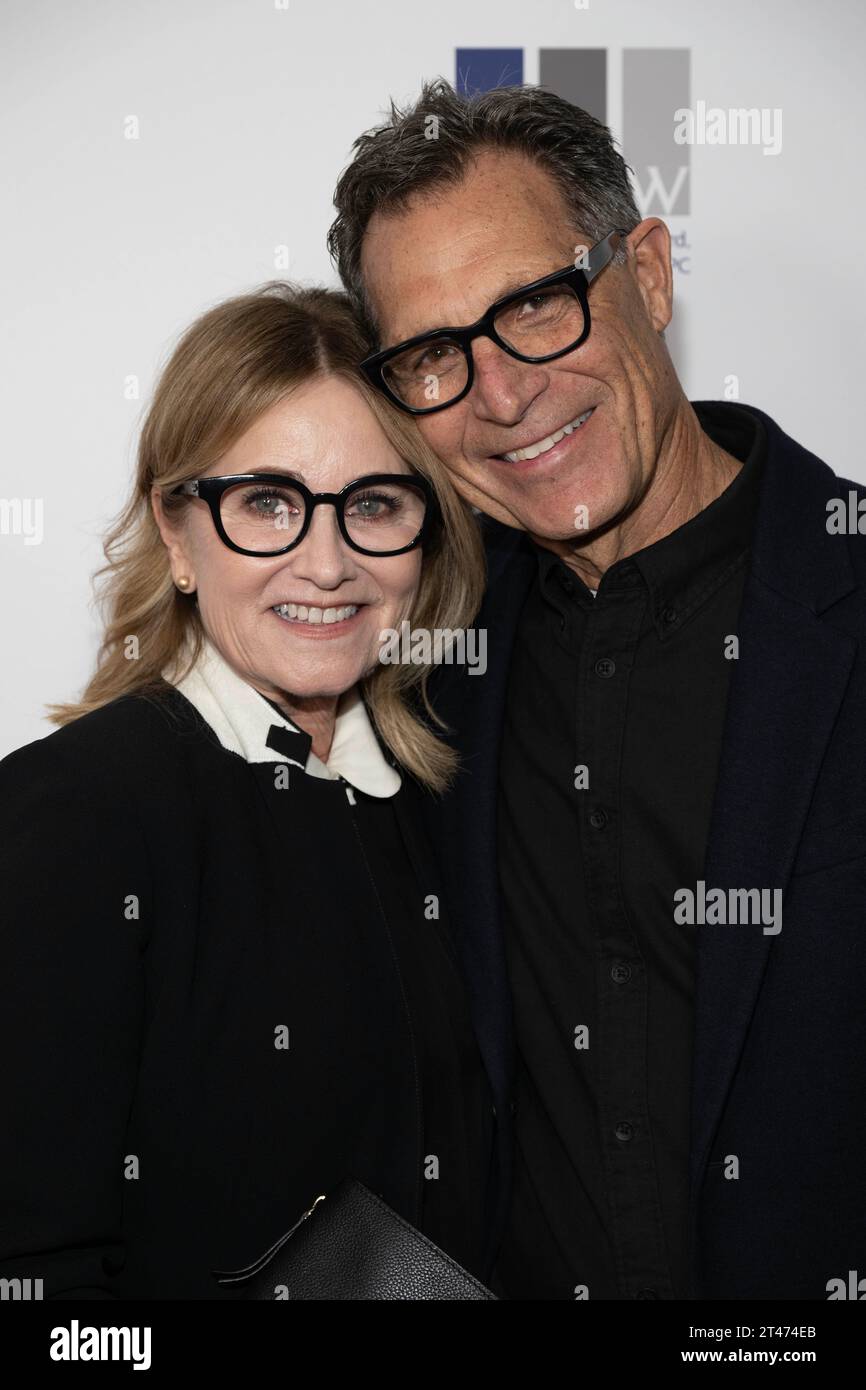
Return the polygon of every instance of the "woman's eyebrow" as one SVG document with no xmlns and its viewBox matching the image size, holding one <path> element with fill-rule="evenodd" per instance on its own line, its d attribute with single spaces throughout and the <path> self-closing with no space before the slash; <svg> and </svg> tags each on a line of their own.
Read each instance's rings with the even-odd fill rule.
<svg viewBox="0 0 866 1390">
<path fill-rule="evenodd" d="M 283 476 L 287 478 L 303 483 L 305 481 L 302 474 L 295 470 L 287 469 L 276 466 L 271 466 L 263 465 L 261 466 L 254 466 L 244 471 L 250 474 L 257 474 L 266 473 Z"/>
</svg>

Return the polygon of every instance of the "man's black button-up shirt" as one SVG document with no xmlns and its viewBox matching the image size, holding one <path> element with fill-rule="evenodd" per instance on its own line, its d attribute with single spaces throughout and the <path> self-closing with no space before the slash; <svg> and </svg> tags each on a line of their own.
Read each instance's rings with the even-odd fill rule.
<svg viewBox="0 0 866 1390">
<path fill-rule="evenodd" d="M 697 407 L 703 430 L 745 465 L 718 499 L 678 530 L 609 568 L 596 595 L 551 552 L 538 547 L 538 571 L 522 611 L 510 674 L 500 767 L 499 862 L 517 1042 L 515 1185 L 509 1226 L 496 1273 L 502 1294 L 517 1299 L 665 1299 L 689 1297 L 686 1230 L 695 929 L 674 922 L 674 893 L 701 879 L 721 747 L 725 710 L 765 445 L 763 425 L 732 404 Z"/>
</svg>

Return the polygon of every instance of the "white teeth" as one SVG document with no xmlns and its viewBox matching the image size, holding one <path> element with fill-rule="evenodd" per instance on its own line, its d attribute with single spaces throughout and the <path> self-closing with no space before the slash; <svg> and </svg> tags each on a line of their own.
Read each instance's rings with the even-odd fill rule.
<svg viewBox="0 0 866 1390">
<path fill-rule="evenodd" d="M 354 615 L 358 610 L 358 605 L 347 605 L 340 607 L 331 607 L 323 609 L 316 606 L 298 605 L 291 602 L 274 606 L 273 611 L 283 618 L 298 622 L 304 622 L 312 625 L 325 624 L 330 624 L 343 621 Z"/>
<path fill-rule="evenodd" d="M 594 408 L 589 410 L 551 435 L 522 449 L 504 454 L 503 457 L 510 462 L 515 462 L 534 459 L 551 448 L 562 439 L 581 426 L 590 416 Z"/>
</svg>

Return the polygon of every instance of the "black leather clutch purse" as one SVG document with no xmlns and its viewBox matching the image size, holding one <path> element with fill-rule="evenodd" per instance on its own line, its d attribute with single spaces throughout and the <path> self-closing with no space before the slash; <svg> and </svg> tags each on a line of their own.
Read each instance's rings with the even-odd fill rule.
<svg viewBox="0 0 866 1390">
<path fill-rule="evenodd" d="M 497 1300 L 495 1295 L 360 1182 L 346 1177 L 328 1197 L 321 1196 L 290 1230 L 246 1269 L 213 1272 L 219 1286 L 242 1289 L 241 1298 L 255 1300 Z"/>
</svg>

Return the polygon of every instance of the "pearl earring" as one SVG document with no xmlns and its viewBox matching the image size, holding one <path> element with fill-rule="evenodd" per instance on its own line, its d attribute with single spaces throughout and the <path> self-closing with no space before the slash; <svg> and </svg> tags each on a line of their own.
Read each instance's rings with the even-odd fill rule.
<svg viewBox="0 0 866 1390">
<path fill-rule="evenodd" d="M 187 576 L 181 576 L 176 581 L 177 587 L 183 591 L 189 590 L 190 580 Z"/>
</svg>

